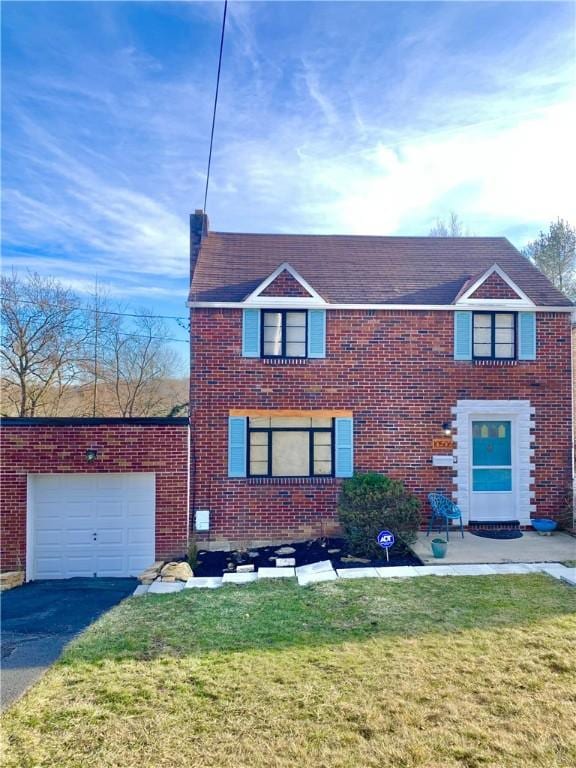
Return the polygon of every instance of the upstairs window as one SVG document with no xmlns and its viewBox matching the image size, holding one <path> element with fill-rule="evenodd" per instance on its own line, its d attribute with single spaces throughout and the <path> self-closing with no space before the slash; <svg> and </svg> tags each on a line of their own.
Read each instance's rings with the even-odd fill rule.
<svg viewBox="0 0 576 768">
<path fill-rule="evenodd" d="M 282 308 L 272 309 L 247 308 L 243 310 L 242 331 L 242 356 L 252 358 L 267 358 L 271 360 L 293 360 L 326 357 L 326 309 L 287 309 Z"/>
<path fill-rule="evenodd" d="M 307 312 L 292 310 L 264 310 L 261 314 L 262 330 L 261 334 L 262 344 L 262 357 L 303 358 L 307 357 Z"/>
<path fill-rule="evenodd" d="M 473 312 L 473 359 L 505 359 L 512 360 L 516 358 L 516 334 L 517 317 L 516 313 L 490 312 Z"/>
</svg>

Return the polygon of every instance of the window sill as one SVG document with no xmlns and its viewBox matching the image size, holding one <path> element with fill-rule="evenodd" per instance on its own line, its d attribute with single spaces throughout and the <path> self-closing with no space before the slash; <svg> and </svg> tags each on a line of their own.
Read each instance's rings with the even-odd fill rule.
<svg viewBox="0 0 576 768">
<path fill-rule="evenodd" d="M 476 359 L 472 361 L 475 366 L 502 367 L 516 366 L 519 361 L 515 359 L 513 360 L 507 359 Z"/>
<path fill-rule="evenodd" d="M 256 485 L 329 485 L 334 483 L 339 478 L 329 477 L 250 477 L 244 479 L 249 483 L 247 484 Z"/>
<path fill-rule="evenodd" d="M 308 363 L 308 358 L 260 358 L 264 364 L 269 365 L 277 366 L 290 365 L 304 365 Z"/>
</svg>

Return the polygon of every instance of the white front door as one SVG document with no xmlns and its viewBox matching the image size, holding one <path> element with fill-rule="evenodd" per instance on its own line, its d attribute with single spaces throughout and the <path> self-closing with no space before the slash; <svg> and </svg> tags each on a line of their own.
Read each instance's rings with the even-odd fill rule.
<svg viewBox="0 0 576 768">
<path fill-rule="evenodd" d="M 482 417 L 472 416 L 470 428 L 470 490 L 470 519 L 476 521 L 493 521 L 516 520 L 518 516 L 516 506 L 517 484 L 516 440 L 513 417 Z"/>
<path fill-rule="evenodd" d="M 45 579 L 104 576 L 121 577 L 137 575 L 155 559 L 155 475 L 151 473 L 99 473 L 93 474 L 29 475 L 28 528 L 28 579 Z"/>
</svg>

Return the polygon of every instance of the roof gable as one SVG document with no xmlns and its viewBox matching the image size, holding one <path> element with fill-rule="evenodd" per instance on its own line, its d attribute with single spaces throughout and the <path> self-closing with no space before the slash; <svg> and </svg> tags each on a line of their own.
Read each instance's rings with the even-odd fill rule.
<svg viewBox="0 0 576 768">
<path fill-rule="evenodd" d="M 513 302 L 524 305 L 534 306 L 534 302 L 527 296 L 504 270 L 497 264 L 493 264 L 490 268 L 483 272 L 480 276 L 472 277 L 465 282 L 454 303 L 458 304 L 471 303 L 480 303 L 484 304 Z"/>
<path fill-rule="evenodd" d="M 267 304 L 279 303 L 283 301 L 288 301 L 292 302 L 300 300 L 313 300 L 323 302 L 322 298 L 298 272 L 285 261 L 280 265 L 245 298 L 246 302 L 252 302 L 265 299 Z"/>
</svg>

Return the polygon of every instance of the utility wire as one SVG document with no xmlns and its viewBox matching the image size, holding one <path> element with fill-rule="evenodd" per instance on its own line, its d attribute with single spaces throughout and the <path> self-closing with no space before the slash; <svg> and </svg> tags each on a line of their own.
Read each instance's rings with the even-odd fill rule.
<svg viewBox="0 0 576 768">
<path fill-rule="evenodd" d="M 152 318 L 188 321 L 188 317 L 184 316 L 173 316 L 153 314 L 145 314 L 131 313 L 107 310 L 97 309 L 89 307 L 78 307 L 76 311 L 90 312 L 109 315 L 136 318 Z M 67 307 L 61 305 L 49 304 L 42 302 L 41 301 L 42 307 L 46 307 L 58 309 L 66 309 Z M 17 298 L 17 304 L 27 304 L 38 305 L 39 302 Z M 7 297 L 0 296 L 0 300 L 5 301 L 12 301 Z"/>
<path fill-rule="evenodd" d="M 203 212 L 206 212 L 207 199 L 209 183 L 211 163 L 215 125 L 218 97 L 221 69 L 227 9 L 228 0 L 225 0 L 223 14 L 221 35 L 216 85 L 213 111 L 208 162 L 207 166 L 206 181 L 204 199 Z"/>
</svg>

